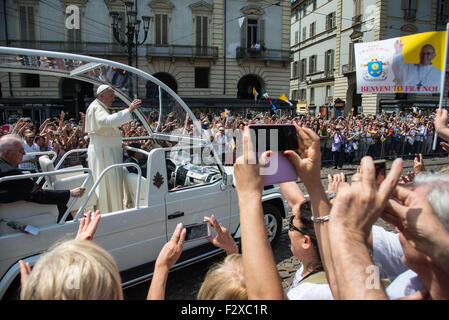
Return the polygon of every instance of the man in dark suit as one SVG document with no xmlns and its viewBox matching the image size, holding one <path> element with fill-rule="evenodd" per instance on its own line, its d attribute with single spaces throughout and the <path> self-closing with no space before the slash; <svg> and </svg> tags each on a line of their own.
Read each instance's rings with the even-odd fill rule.
<svg viewBox="0 0 449 320">
<path fill-rule="evenodd" d="M 146 157 L 143 153 L 132 151 L 134 150 L 127 150 L 127 152 L 128 158 L 123 162 L 128 163 L 134 163 L 139 165 L 141 169 L 142 176 L 145 177 L 147 176 L 147 168 Z M 138 172 L 136 168 L 132 166 L 128 166 L 127 169 L 129 172 L 137 174 Z M 139 143 L 131 143 L 127 146 L 134 148 L 139 149 L 141 147 Z"/>
<path fill-rule="evenodd" d="M 7 181 L 0 183 L 0 203 L 9 203 L 22 200 L 34 202 L 42 204 L 57 204 L 59 212 L 58 223 L 67 209 L 66 205 L 70 197 L 80 197 L 84 194 L 85 188 L 81 187 L 70 190 L 46 190 L 41 188 L 31 179 L 20 179 Z M 10 134 L 0 138 L 0 177 L 24 174 L 17 166 L 22 160 L 22 158 L 25 153 L 23 145 L 19 136 Z"/>
</svg>

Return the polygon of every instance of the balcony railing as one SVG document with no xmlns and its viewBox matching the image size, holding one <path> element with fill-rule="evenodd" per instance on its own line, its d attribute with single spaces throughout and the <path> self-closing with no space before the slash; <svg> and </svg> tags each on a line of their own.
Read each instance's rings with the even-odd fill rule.
<svg viewBox="0 0 449 320">
<path fill-rule="evenodd" d="M 75 42 L 53 41 L 22 40 L 9 40 L 9 46 L 16 47 L 54 51 L 63 52 L 68 52 L 77 54 L 100 55 L 104 56 L 111 55 L 127 55 L 126 50 L 118 44 L 114 43 L 94 42 Z M 0 41 L 1 45 L 6 45 L 6 41 Z"/>
<path fill-rule="evenodd" d="M 13 40 L 9 41 L 9 46 L 16 47 L 54 51 L 75 53 L 76 54 L 100 55 L 104 56 L 111 55 L 127 55 L 126 48 L 116 43 L 86 42 L 74 42 L 52 41 Z M 194 58 L 198 57 L 216 59 L 218 58 L 218 47 L 175 46 L 148 45 L 144 45 L 146 56 L 157 57 L 181 57 Z M 6 45 L 6 41 L 0 41 L 0 45 Z"/>
<path fill-rule="evenodd" d="M 175 58 L 179 57 L 192 58 L 203 58 L 218 59 L 218 47 L 203 47 L 191 46 L 169 45 L 145 45 L 147 57 L 170 57 Z"/>
<path fill-rule="evenodd" d="M 252 48 L 237 47 L 236 52 L 236 59 L 258 60 L 262 60 L 262 61 L 266 60 L 279 61 L 288 62 L 292 61 L 292 52 L 288 50 L 280 50 L 270 49 L 260 50 Z"/>
</svg>

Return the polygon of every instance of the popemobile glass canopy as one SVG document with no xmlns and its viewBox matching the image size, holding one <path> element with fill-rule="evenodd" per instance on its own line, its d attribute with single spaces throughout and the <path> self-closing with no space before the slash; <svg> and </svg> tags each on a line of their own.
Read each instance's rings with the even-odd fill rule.
<svg viewBox="0 0 449 320">
<path fill-rule="evenodd" d="M 145 128 L 144 136 L 157 140 L 169 140 L 173 146 L 182 139 L 190 144 L 212 148 L 211 143 L 202 132 L 201 124 L 195 117 L 193 113 L 181 98 L 163 82 L 143 71 L 121 63 L 99 58 L 60 52 L 47 51 L 9 47 L 0 47 L 0 71 L 20 73 L 28 73 L 69 78 L 87 82 L 97 86 L 104 84 L 110 85 L 114 89 L 116 98 L 120 99 L 119 105 L 113 104 L 114 108 L 118 111 L 128 106 L 136 98 L 143 100 L 142 106 L 134 112 L 134 117 L 137 117 Z"/>
</svg>

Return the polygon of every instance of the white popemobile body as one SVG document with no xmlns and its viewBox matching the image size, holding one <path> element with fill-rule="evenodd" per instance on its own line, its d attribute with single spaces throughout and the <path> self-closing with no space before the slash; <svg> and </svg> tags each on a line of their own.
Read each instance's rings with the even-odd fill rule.
<svg viewBox="0 0 449 320">
<path fill-rule="evenodd" d="M 143 177 L 137 165 L 128 163 L 116 164 L 112 167 L 123 170 L 126 209 L 114 212 L 103 212 L 94 240 L 113 256 L 121 273 L 123 287 L 128 287 L 151 278 L 155 261 L 163 245 L 167 242 L 178 223 L 185 225 L 201 222 L 205 216 L 215 215 L 218 221 L 228 229 L 235 238 L 239 239 L 239 211 L 236 191 L 233 185 L 233 168 L 223 166 L 213 150 L 210 141 L 179 134 L 159 133 L 158 128 L 168 114 L 175 114 L 180 124 L 190 118 L 198 133 L 201 128 L 193 113 L 173 91 L 163 83 L 142 71 L 122 64 L 102 59 L 64 53 L 14 48 L 0 47 L 0 71 L 35 73 L 58 77 L 68 77 L 97 85 L 107 84 L 112 86 L 125 107 L 130 103 L 133 97 L 138 97 L 137 91 L 151 83 L 154 97 L 151 101 L 152 108 L 147 108 L 144 100 L 142 107 L 134 113 L 134 120 L 140 122 L 149 135 L 137 138 L 124 138 L 124 140 L 152 140 L 163 147 L 155 148 L 148 152 L 140 149 L 132 149 L 147 155 L 147 176 Z M 0 178 L 0 183 L 5 180 L 38 177 L 45 180 L 44 188 L 55 189 L 69 189 L 83 185 L 87 190 L 82 198 L 70 199 L 67 211 L 61 222 L 57 223 L 58 210 L 56 205 L 44 205 L 23 201 L 12 203 L 0 204 L 0 293 L 0 298 L 16 298 L 20 282 L 19 259 L 34 264 L 42 254 L 57 241 L 73 238 L 78 228 L 80 218 L 85 211 L 98 207 L 101 200 L 97 198 L 94 189 L 98 183 L 93 181 L 91 170 L 78 166 L 58 169 L 64 158 L 57 164 L 53 162 L 54 156 L 50 154 L 51 158 L 46 155 L 40 157 L 41 173 Z M 286 217 L 287 206 L 277 185 L 267 187 L 263 195 L 263 201 L 267 232 L 271 242 L 279 237 L 282 227 L 282 218 Z M 223 252 L 204 239 L 186 242 L 180 259 L 173 270 Z M 127 90 L 120 89 L 107 79 L 111 68 L 127 72 L 132 80 Z M 8 226 L 7 222 L 32 226 L 34 234 L 21 232 Z M 126 165 L 137 167 L 139 174 L 127 172 Z M 55 64 L 45 64 L 49 60 L 56 61 L 59 68 L 49 67 Z M 213 154 L 206 162 L 200 155 Z M 87 149 L 71 151 L 82 155 Z M 74 220 L 67 221 L 69 214 Z"/>
</svg>

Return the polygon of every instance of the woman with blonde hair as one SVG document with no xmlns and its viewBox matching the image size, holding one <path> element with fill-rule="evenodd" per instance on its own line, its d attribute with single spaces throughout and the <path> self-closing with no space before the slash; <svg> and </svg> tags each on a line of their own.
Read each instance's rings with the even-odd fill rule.
<svg viewBox="0 0 449 320">
<path fill-rule="evenodd" d="M 21 295 L 21 300 L 122 300 L 123 296 L 120 276 L 115 262 L 112 256 L 94 242 L 74 239 L 63 242 L 52 248 L 39 259 L 33 269 L 28 276 L 22 288 Z"/>
<path fill-rule="evenodd" d="M 19 262 L 21 274 L 21 300 L 112 300 L 123 299 L 120 277 L 117 266 L 112 256 L 98 245 L 92 241 L 94 235 L 101 217 L 99 209 L 92 216 L 92 211 L 88 211 L 80 222 L 77 234 L 75 239 L 57 243 L 45 253 L 36 263 L 32 270 L 30 264 L 20 260 Z"/>
</svg>

